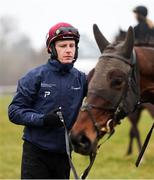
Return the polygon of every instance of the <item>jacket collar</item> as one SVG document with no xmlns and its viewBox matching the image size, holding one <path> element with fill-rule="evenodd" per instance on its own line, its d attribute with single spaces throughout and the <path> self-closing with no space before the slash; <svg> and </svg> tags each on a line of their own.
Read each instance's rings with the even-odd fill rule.
<svg viewBox="0 0 154 180">
<path fill-rule="evenodd" d="M 62 74 L 64 74 L 69 73 L 72 68 L 73 68 L 74 64 L 75 63 L 63 64 L 59 61 L 55 59 L 49 59 L 48 62 L 49 66 L 53 69 L 51 70 L 59 72 Z"/>
</svg>

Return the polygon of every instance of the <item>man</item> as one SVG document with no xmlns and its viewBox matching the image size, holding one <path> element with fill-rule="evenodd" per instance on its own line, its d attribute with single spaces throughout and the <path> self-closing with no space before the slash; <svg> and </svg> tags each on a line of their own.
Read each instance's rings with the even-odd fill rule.
<svg viewBox="0 0 154 180">
<path fill-rule="evenodd" d="M 154 25 L 152 21 L 147 18 L 148 13 L 148 9 L 144 6 L 137 6 L 133 11 L 135 14 L 136 19 L 138 22 L 138 24 L 134 27 L 135 37 L 137 43 L 147 43 L 149 42 L 151 37 L 154 36 Z"/>
<path fill-rule="evenodd" d="M 73 67 L 78 55 L 78 44 L 80 36 L 77 29 L 74 28 L 71 24 L 65 23 L 58 23 L 49 30 L 47 37 L 46 44 L 48 52 L 51 56 L 47 63 L 32 70 L 19 80 L 16 94 L 8 109 L 9 118 L 14 124 L 25 125 L 23 139 L 24 141 L 23 148 L 21 174 L 21 179 L 69 179 L 70 172 L 70 168 L 67 154 L 66 153 L 66 148 L 64 130 L 63 124 L 56 113 L 58 108 L 61 107 L 61 111 L 65 121 L 66 127 L 70 130 L 77 116 L 82 100 L 86 94 L 87 82 L 85 74 L 79 71 Z"/>
</svg>

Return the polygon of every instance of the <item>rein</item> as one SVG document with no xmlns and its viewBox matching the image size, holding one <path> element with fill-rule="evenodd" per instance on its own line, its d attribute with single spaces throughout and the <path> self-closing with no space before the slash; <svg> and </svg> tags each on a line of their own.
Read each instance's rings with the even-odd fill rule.
<svg viewBox="0 0 154 180">
<path fill-rule="evenodd" d="M 57 115 L 59 116 L 60 120 L 63 124 L 65 131 L 65 136 L 66 150 L 68 156 L 69 162 L 71 168 L 75 179 L 79 179 L 78 175 L 75 168 L 71 158 L 71 153 L 70 146 L 69 141 L 70 143 L 69 138 L 68 131 L 65 123 L 64 118 L 61 111 L 61 107 L 59 107 L 59 111 L 57 111 Z"/>
<path fill-rule="evenodd" d="M 137 159 L 135 164 L 137 168 L 139 165 L 141 160 L 144 153 L 149 142 L 150 138 L 152 134 L 152 132 L 154 128 L 154 123 L 153 123 L 151 128 L 147 135 L 143 145 Z"/>
<path fill-rule="evenodd" d="M 79 179 L 85 179 L 88 175 L 91 168 L 94 162 L 96 157 L 96 153 L 91 153 L 90 156 L 90 162 L 88 166 L 84 171 L 80 178 L 79 177 L 77 173 L 71 158 L 71 150 L 70 145 L 69 141 L 70 143 L 68 132 L 63 116 L 61 112 L 61 107 L 59 107 L 59 111 L 57 111 L 57 115 L 59 116 L 60 120 L 63 124 L 65 131 L 65 138 L 66 146 L 66 150 L 68 157 L 70 166 L 72 170 L 74 177 L 74 179 L 78 180 Z"/>
</svg>

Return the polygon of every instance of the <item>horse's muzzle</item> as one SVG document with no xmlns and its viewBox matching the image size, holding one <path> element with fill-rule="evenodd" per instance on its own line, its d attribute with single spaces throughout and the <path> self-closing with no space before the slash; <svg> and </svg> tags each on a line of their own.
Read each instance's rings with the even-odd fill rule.
<svg viewBox="0 0 154 180">
<path fill-rule="evenodd" d="M 89 155 L 93 150 L 93 145 L 92 145 L 90 140 L 88 138 L 84 133 L 79 133 L 81 134 L 76 135 L 71 132 L 70 133 L 70 140 L 73 147 L 73 150 L 78 153 L 85 155 Z"/>
</svg>

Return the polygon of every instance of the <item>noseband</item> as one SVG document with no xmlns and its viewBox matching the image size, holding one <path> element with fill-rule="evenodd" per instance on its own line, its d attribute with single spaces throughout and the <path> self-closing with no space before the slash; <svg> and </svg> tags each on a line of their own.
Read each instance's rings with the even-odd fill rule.
<svg viewBox="0 0 154 180">
<path fill-rule="evenodd" d="M 90 120 L 92 121 L 94 129 L 95 129 L 97 133 L 97 137 L 99 140 L 102 136 L 103 131 L 104 132 L 107 133 L 111 133 L 113 130 L 113 128 L 111 128 L 111 124 L 113 120 L 114 119 L 109 119 L 106 124 L 105 126 L 101 127 L 97 122 L 91 110 L 94 109 L 96 109 L 104 111 L 106 109 L 103 107 L 97 106 L 93 104 L 88 104 L 87 100 L 86 102 L 87 98 L 86 96 L 83 101 L 82 108 L 81 106 L 81 111 L 87 111 L 89 116 L 90 116 Z"/>
</svg>

